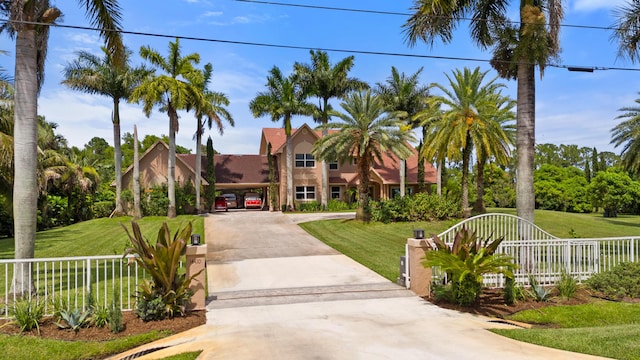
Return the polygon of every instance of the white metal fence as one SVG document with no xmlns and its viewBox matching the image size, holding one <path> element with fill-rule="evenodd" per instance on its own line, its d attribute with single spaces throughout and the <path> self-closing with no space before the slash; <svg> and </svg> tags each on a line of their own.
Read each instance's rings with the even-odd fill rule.
<svg viewBox="0 0 640 360">
<path fill-rule="evenodd" d="M 484 214 L 465 220 L 437 236 L 451 246 L 457 232 L 463 227 L 472 230 L 482 239 L 505 237 L 496 252 L 511 256 L 518 268 L 515 272 L 516 282 L 529 285 L 529 276 L 533 277 L 542 285 L 555 285 L 563 273 L 567 274 L 580 281 L 584 281 L 595 273 L 606 271 L 623 262 L 635 262 L 640 260 L 640 236 L 601 238 L 560 239 L 548 233 L 529 222 L 516 216 L 505 214 Z M 485 286 L 496 287 L 503 287 L 505 278 L 500 275 L 487 275 L 484 279 Z M 436 280 L 443 277 L 442 272 L 434 268 L 433 276 Z"/>
<path fill-rule="evenodd" d="M 135 295 L 139 281 L 145 277 L 145 271 L 138 266 L 132 255 L 125 258 L 119 254 L 114 256 L 101 256 L 79 257 L 0 260 L 0 278 L 2 282 L 0 286 L 0 318 L 8 317 L 12 304 L 19 300 L 15 293 L 25 293 L 27 298 L 45 305 L 45 314 L 52 314 L 56 307 L 85 309 L 89 306 L 91 296 L 95 305 L 110 306 L 115 296 L 122 310 L 131 310 L 135 305 Z M 28 278 L 23 288 L 19 289 L 13 289 L 13 273 L 22 268 Z"/>
</svg>

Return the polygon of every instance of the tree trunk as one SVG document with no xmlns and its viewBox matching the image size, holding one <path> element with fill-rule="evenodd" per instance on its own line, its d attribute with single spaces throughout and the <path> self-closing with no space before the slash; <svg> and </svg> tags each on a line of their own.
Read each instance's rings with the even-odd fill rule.
<svg viewBox="0 0 640 360">
<path fill-rule="evenodd" d="M 404 197 L 405 195 L 405 176 L 406 170 L 405 172 L 406 166 L 406 161 L 403 159 L 399 159 L 400 161 L 399 167 L 400 187 L 400 197 Z"/>
<path fill-rule="evenodd" d="M 471 142 L 468 138 L 467 145 L 463 150 L 462 167 L 461 201 L 462 213 L 463 218 L 470 218 L 470 210 L 468 207 L 468 182 L 469 164 L 471 152 Z M 469 138 L 469 135 L 466 136 Z"/>
<path fill-rule="evenodd" d="M 176 148 L 175 137 L 178 120 L 178 116 L 176 111 L 170 103 L 168 110 L 170 120 L 169 139 L 168 171 L 167 187 L 169 204 L 167 215 L 168 218 L 175 218 L 177 215 L 176 210 L 175 187 L 175 160 L 176 156 L 175 154 Z"/>
<path fill-rule="evenodd" d="M 477 173 L 478 171 L 477 178 L 476 189 L 477 195 L 475 203 L 473 208 L 473 212 L 478 214 L 482 214 L 486 213 L 486 209 L 485 204 L 483 199 L 484 191 L 484 169 L 485 163 L 484 159 L 477 161 Z"/>
<path fill-rule="evenodd" d="M 38 192 L 36 171 L 37 167 L 37 95 L 38 91 L 35 31 L 27 26 L 17 32 L 16 43 L 15 82 L 14 146 L 14 166 L 13 203 L 15 254 L 15 259 L 29 259 L 34 257 L 35 236 L 37 221 L 37 202 Z M 33 293 L 33 287 L 31 267 L 29 263 L 16 264 L 10 293 L 20 297 Z"/>
<path fill-rule="evenodd" d="M 140 181 L 140 175 L 139 152 L 138 139 L 137 132 L 137 128 L 134 124 L 134 148 L 133 171 L 133 185 L 134 207 L 134 211 L 133 215 L 134 219 L 138 219 L 142 218 L 141 206 Z"/>
<path fill-rule="evenodd" d="M 292 158 L 293 151 L 292 146 L 291 135 L 286 135 L 286 157 L 287 179 L 287 198 L 286 202 L 287 206 L 287 211 L 294 211 L 293 200 L 293 173 L 292 175 L 293 167 Z"/>
<path fill-rule="evenodd" d="M 114 99 L 113 118 L 112 120 L 113 124 L 114 146 L 114 164 L 116 188 L 116 203 L 115 214 L 119 216 L 124 214 L 121 196 L 122 188 L 122 163 L 120 119 L 119 112 L 119 99 Z"/>
<path fill-rule="evenodd" d="M 516 199 L 517 215 L 533 223 L 534 219 L 535 199 L 533 181 L 535 134 L 535 89 L 534 66 L 530 64 L 520 63 L 518 67 L 517 90 L 517 128 L 516 139 L 517 161 Z"/>
<path fill-rule="evenodd" d="M 424 145 L 422 141 L 421 141 L 418 147 L 418 161 L 417 174 L 418 180 L 417 178 L 418 186 L 418 192 L 423 192 L 426 190 L 425 179 L 424 180 L 425 174 L 425 163 L 424 158 L 422 154 L 423 147 Z"/>
<path fill-rule="evenodd" d="M 196 213 L 200 213 L 200 206 L 201 200 L 200 202 L 201 172 L 201 148 L 202 126 L 202 122 L 200 118 L 197 119 L 198 125 L 197 123 L 196 142 L 196 156 L 195 173 L 196 171 L 195 180 L 196 204 Z"/>
<path fill-rule="evenodd" d="M 371 215 L 369 209 L 369 192 L 370 178 L 369 180 L 370 163 L 369 159 L 365 157 L 357 158 L 358 173 L 360 180 L 358 184 L 358 207 L 356 213 L 356 219 L 365 222 L 369 222 L 371 219 Z"/>
<path fill-rule="evenodd" d="M 444 165 L 444 160 L 443 160 L 438 164 L 437 165 L 437 172 L 436 176 L 437 188 L 436 192 L 438 196 L 441 196 L 442 194 L 442 172 Z"/>
</svg>

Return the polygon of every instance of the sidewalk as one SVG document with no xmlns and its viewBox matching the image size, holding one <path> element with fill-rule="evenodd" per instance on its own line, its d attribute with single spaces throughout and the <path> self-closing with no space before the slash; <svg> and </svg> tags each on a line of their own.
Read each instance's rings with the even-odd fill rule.
<svg viewBox="0 0 640 360">
<path fill-rule="evenodd" d="M 148 354 L 138 359 L 159 359 L 174 354 L 203 349 L 200 359 L 485 359 L 599 359 L 595 357 L 541 347 L 504 338 L 485 330 L 491 328 L 515 328 L 510 325 L 493 322 L 487 318 L 443 309 L 425 301 L 325 245 L 302 230 L 296 223 L 308 219 L 317 219 L 319 215 L 286 214 L 255 211 L 240 211 L 214 214 L 205 218 L 205 236 L 209 250 L 207 266 L 209 294 L 207 324 L 191 330 L 153 343 L 120 355 L 134 354 L 144 349 L 168 347 Z"/>
</svg>

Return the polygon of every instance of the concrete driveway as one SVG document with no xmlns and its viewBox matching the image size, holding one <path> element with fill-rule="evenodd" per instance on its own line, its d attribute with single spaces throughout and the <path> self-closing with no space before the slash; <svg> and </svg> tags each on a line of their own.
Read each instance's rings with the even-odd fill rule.
<svg viewBox="0 0 640 360">
<path fill-rule="evenodd" d="M 145 347 L 170 347 L 147 355 L 143 359 L 158 359 L 172 354 L 203 349 L 200 359 L 503 359 L 598 359 L 596 357 L 566 352 L 514 341 L 488 332 L 488 328 L 514 328 L 510 325 L 493 322 L 487 318 L 443 309 L 429 303 L 330 248 L 301 230 L 296 223 L 331 216 L 352 218 L 353 214 L 310 215 L 273 213 L 257 211 L 232 212 L 212 214 L 205 218 L 206 241 L 209 248 L 207 267 L 210 300 L 207 306 L 207 324 L 189 331 L 154 343 Z"/>
</svg>

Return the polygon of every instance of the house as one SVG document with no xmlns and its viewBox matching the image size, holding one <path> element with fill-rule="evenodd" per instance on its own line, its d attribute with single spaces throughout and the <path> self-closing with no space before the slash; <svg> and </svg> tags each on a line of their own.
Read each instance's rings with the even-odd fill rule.
<svg viewBox="0 0 640 360">
<path fill-rule="evenodd" d="M 259 190 L 263 195 L 264 203 L 268 205 L 269 177 L 269 155 L 273 157 L 275 180 L 277 191 L 277 210 L 286 202 L 287 185 L 286 162 L 286 136 L 283 128 L 263 128 L 258 155 L 214 155 L 216 190 L 223 192 L 234 192 L 241 195 L 245 192 Z M 294 203 L 317 201 L 321 203 L 322 181 L 321 162 L 316 160 L 311 153 L 314 144 L 321 137 L 321 133 L 304 124 L 300 128 L 292 129 Z M 391 154 L 384 154 L 381 163 L 375 162 L 370 171 L 371 195 L 374 200 L 390 198 L 400 193 L 400 160 Z M 168 156 L 168 146 L 159 140 L 140 157 L 140 180 L 142 189 L 147 189 L 167 182 Z M 355 189 L 359 181 L 356 166 L 352 163 L 340 164 L 336 162 L 328 162 L 327 199 L 350 201 L 355 200 Z M 176 154 L 176 184 L 182 184 L 186 181 L 195 182 L 195 154 Z M 406 160 L 406 171 L 405 188 L 407 194 L 416 193 L 418 185 L 418 153 L 414 150 L 413 155 Z M 436 171 L 428 162 L 425 166 L 425 184 L 433 184 L 436 180 Z M 132 189 L 132 165 L 123 174 L 122 189 Z M 201 184 L 208 187 L 206 179 L 206 156 L 202 156 Z M 267 152 L 271 143 L 271 153 Z"/>
</svg>

